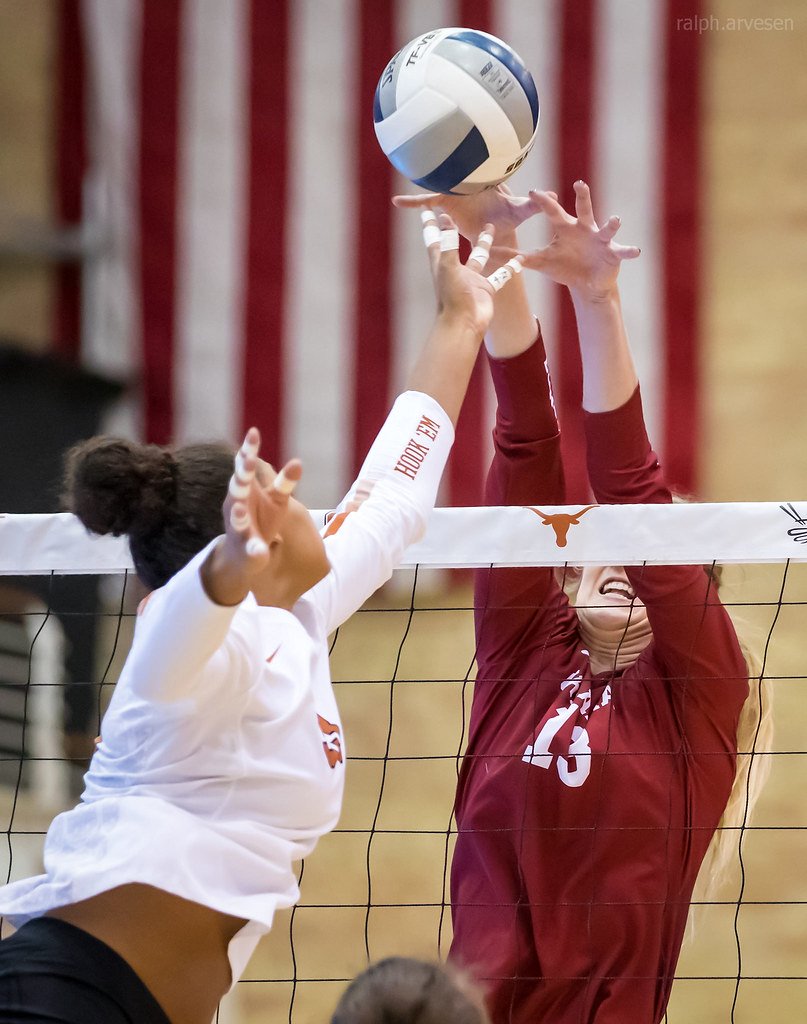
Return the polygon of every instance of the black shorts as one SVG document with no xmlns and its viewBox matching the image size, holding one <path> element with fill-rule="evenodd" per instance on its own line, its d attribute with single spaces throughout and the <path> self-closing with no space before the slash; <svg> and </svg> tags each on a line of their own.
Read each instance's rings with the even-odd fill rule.
<svg viewBox="0 0 807 1024">
<path fill-rule="evenodd" d="M 0 1024 L 170 1024 L 169 1020 L 147 988 L 125 960 L 104 943 L 84 931 L 58 919 L 43 917 L 28 922 L 10 937 L 0 942 Z"/>
</svg>

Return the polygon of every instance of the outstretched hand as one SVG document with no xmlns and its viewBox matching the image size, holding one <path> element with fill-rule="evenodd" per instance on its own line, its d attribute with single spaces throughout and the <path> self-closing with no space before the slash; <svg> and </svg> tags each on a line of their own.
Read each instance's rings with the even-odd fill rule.
<svg viewBox="0 0 807 1024">
<path fill-rule="evenodd" d="M 493 316 L 493 295 L 521 270 L 522 257 L 517 254 L 487 278 L 482 273 L 488 261 L 495 230 L 493 223 L 484 224 L 466 263 L 462 264 L 459 258 L 459 236 L 457 226 L 450 216 L 444 212 L 437 215 L 431 210 L 425 210 L 422 214 L 424 242 L 427 246 L 438 304 L 438 314 L 463 322 L 479 337 L 485 333 Z"/>
<path fill-rule="evenodd" d="M 200 568 L 203 586 L 211 600 L 220 605 L 235 605 L 244 599 L 255 579 L 269 564 L 277 535 L 288 510 L 290 496 L 303 474 L 300 460 L 290 460 L 276 476 L 268 465 L 259 461 L 260 435 L 254 426 L 248 432 L 234 460 L 234 469 L 223 506 L 224 534 Z M 264 478 L 268 469 L 273 479 Z"/>
<path fill-rule="evenodd" d="M 521 259 L 518 255 L 487 277 L 482 274 L 489 258 L 495 228 L 490 222 L 479 235 L 465 265 L 459 259 L 459 232 L 450 215 L 422 210 L 423 239 L 427 249 L 438 306 L 438 313 L 409 377 L 408 388 L 432 396 L 456 426 L 483 337 L 494 313 L 494 293 L 521 271 Z"/>
<path fill-rule="evenodd" d="M 506 243 L 508 235 L 515 231 L 517 227 L 536 212 L 531 198 L 514 196 L 506 185 L 500 184 L 494 188 L 466 196 L 444 194 L 431 192 L 414 195 L 397 195 L 392 198 L 393 204 L 399 208 L 429 210 L 442 209 L 451 216 L 461 234 L 470 241 L 475 240 L 487 225 L 493 225 L 498 239 Z M 549 192 L 544 194 L 557 198 L 555 193 Z"/>
<path fill-rule="evenodd" d="M 248 575 L 254 575 L 262 570 L 269 561 L 272 543 L 286 514 L 290 496 L 302 476 L 302 466 L 299 460 L 290 460 L 271 481 L 261 480 L 258 474 L 260 442 L 260 434 L 254 426 L 247 433 L 235 458 L 234 470 L 223 507 L 226 540 L 222 550 L 234 567 L 238 566 Z"/>
<path fill-rule="evenodd" d="M 619 217 L 612 216 L 600 227 L 595 220 L 589 187 L 584 181 L 577 181 L 574 186 L 576 218 L 563 209 L 554 193 L 531 191 L 529 197 L 533 212 L 544 213 L 553 232 L 553 238 L 546 247 L 524 254 L 524 266 L 539 271 L 584 298 L 595 300 L 606 298 L 615 288 L 622 260 L 637 258 L 642 250 L 634 246 L 624 246 L 613 241 L 621 223 Z M 514 250 L 504 248 L 503 255 L 513 255 Z"/>
</svg>

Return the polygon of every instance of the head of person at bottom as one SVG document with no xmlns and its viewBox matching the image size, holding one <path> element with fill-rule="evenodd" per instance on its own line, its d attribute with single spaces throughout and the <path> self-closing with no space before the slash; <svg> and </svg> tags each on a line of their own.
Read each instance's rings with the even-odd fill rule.
<svg viewBox="0 0 807 1024">
<path fill-rule="evenodd" d="M 373 964 L 354 979 L 343 994 L 333 1014 L 330 1024 L 490 1024 L 480 992 L 467 976 L 452 966 L 405 957 L 391 957 Z"/>
<path fill-rule="evenodd" d="M 140 444 L 123 439 L 103 436 L 79 443 L 67 453 L 62 498 L 65 509 L 73 512 L 90 532 L 102 535 L 127 536 L 137 576 L 150 591 L 162 586 L 208 544 L 226 531 L 223 511 L 234 466 L 234 449 L 225 443 L 199 443 L 174 448 Z M 292 497 L 278 532 L 264 538 L 271 549 L 271 560 L 252 588 L 260 603 L 286 607 L 326 575 L 330 568 L 318 530 L 305 506 Z M 259 501 L 260 491 L 269 489 L 276 475 L 270 464 L 258 458 L 252 485 Z M 260 526 L 260 509 L 255 512 Z"/>
</svg>

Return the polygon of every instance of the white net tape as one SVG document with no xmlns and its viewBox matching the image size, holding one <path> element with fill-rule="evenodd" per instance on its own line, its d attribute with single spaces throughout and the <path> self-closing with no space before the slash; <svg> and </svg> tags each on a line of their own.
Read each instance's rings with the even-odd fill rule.
<svg viewBox="0 0 807 1024">
<path fill-rule="evenodd" d="M 688 504 L 455 508 L 435 509 L 424 539 L 408 549 L 403 564 L 442 567 L 557 565 L 591 565 L 753 563 L 807 560 L 807 502 L 695 503 Z M 0 517 L 0 574 L 81 573 L 121 573 L 133 567 L 125 538 L 90 536 L 71 513 L 46 515 L 8 515 Z M 325 523 L 326 512 L 317 509 L 310 513 L 318 524 Z"/>
</svg>

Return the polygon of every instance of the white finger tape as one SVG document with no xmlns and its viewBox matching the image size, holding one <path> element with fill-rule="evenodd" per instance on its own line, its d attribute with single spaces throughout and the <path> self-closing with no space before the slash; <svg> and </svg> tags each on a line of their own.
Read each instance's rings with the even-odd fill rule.
<svg viewBox="0 0 807 1024">
<path fill-rule="evenodd" d="M 520 260 L 513 258 L 493 273 L 488 279 L 493 287 L 496 291 L 500 290 L 511 278 L 521 272 L 522 268 L 522 264 Z"/>
<path fill-rule="evenodd" d="M 245 463 L 247 456 L 241 448 L 236 454 L 234 462 L 236 475 L 242 483 L 250 481 L 254 475 L 254 469 L 248 471 L 245 467 Z"/>
<path fill-rule="evenodd" d="M 245 437 L 240 450 L 244 456 L 257 456 L 259 449 L 259 444 L 251 442 Z"/>
<path fill-rule="evenodd" d="M 455 228 L 440 230 L 440 246 L 441 252 L 456 250 L 459 248 L 459 231 Z"/>
<path fill-rule="evenodd" d="M 489 251 L 487 248 L 477 245 L 472 250 L 469 256 L 469 260 L 474 260 L 478 262 L 480 268 L 484 268 L 488 262 L 489 256 Z"/>
<path fill-rule="evenodd" d="M 427 248 L 434 244 L 439 243 L 441 238 L 440 230 L 433 212 L 429 210 L 426 210 L 421 212 L 421 218 L 423 225 L 423 240 Z"/>
<path fill-rule="evenodd" d="M 477 242 L 477 246 L 490 246 L 493 241 L 493 235 L 489 232 L 483 230 L 478 237 Z"/>
<path fill-rule="evenodd" d="M 296 487 L 296 481 L 290 480 L 286 475 L 282 468 L 273 481 L 273 489 L 284 495 L 291 495 Z"/>
<path fill-rule="evenodd" d="M 248 497 L 251 489 L 249 483 L 240 483 L 234 475 L 230 479 L 228 490 L 229 495 L 236 500 L 241 500 Z"/>
<path fill-rule="evenodd" d="M 243 528 L 248 521 L 249 517 L 247 511 L 243 506 L 236 505 L 231 509 L 230 516 L 230 522 L 233 527 L 238 530 Z"/>
<path fill-rule="evenodd" d="M 247 542 L 245 546 L 245 550 L 248 556 L 253 557 L 264 555 L 268 552 L 268 547 L 264 540 L 258 537 L 251 537 Z"/>
</svg>

